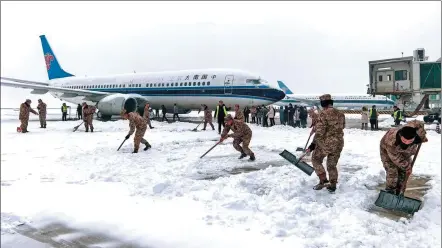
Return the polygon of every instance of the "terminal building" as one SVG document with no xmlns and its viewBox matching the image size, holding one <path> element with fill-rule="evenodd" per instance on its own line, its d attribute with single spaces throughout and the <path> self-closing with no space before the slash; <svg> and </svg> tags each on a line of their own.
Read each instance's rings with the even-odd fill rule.
<svg viewBox="0 0 442 248">
<path fill-rule="evenodd" d="M 425 56 L 425 49 L 421 48 L 414 50 L 413 56 L 369 61 L 369 81 L 367 94 L 374 95 L 385 95 L 396 101 L 397 106 L 402 109 L 414 110 L 419 111 L 422 107 L 425 109 L 441 107 L 441 59 L 432 62 L 428 60 L 428 56 Z"/>
</svg>

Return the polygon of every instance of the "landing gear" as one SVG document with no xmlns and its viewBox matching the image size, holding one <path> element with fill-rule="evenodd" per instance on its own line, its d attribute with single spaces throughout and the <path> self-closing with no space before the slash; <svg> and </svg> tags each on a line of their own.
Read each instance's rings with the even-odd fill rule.
<svg viewBox="0 0 442 248">
<path fill-rule="evenodd" d="M 100 120 L 105 122 L 111 120 L 111 115 L 102 115 L 100 111 L 98 111 L 97 114 L 96 113 L 98 119 L 100 119 Z"/>
</svg>

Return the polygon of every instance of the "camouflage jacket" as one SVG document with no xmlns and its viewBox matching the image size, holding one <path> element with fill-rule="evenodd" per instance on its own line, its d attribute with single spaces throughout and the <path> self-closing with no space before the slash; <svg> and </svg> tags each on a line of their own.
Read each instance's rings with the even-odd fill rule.
<svg viewBox="0 0 442 248">
<path fill-rule="evenodd" d="M 417 121 L 412 121 L 403 126 L 409 126 L 413 127 L 418 128 L 417 132 L 420 139 L 420 141 L 407 147 L 406 149 L 402 149 L 397 141 L 398 131 L 404 127 L 390 129 L 383 137 L 380 142 L 380 146 L 381 154 L 385 154 L 392 163 L 401 168 L 405 169 L 411 165 L 411 156 L 415 155 L 418 147 L 418 143 L 424 143 L 428 141 L 424 127 L 424 123 Z M 387 160 L 382 162 L 388 162 Z"/>
<path fill-rule="evenodd" d="M 212 114 L 211 116 L 212 112 L 210 108 L 209 110 L 208 106 L 204 111 L 204 120 L 208 122 L 212 122 Z"/>
<path fill-rule="evenodd" d="M 83 115 L 86 116 L 93 115 L 95 113 L 96 107 L 91 105 L 86 105 L 83 109 Z"/>
<path fill-rule="evenodd" d="M 42 116 L 46 115 L 46 107 L 47 107 L 46 103 L 42 102 L 43 103 L 39 103 L 37 107 L 38 110 L 40 115 L 44 115 Z"/>
<path fill-rule="evenodd" d="M 252 134 L 252 131 L 246 123 L 240 120 L 238 120 L 234 119 L 233 122 L 232 126 L 226 124 L 221 135 L 221 137 L 226 138 L 228 135 L 228 133 L 231 129 L 233 132 L 233 134 L 229 135 L 234 138 L 238 138 L 250 135 Z"/>
<path fill-rule="evenodd" d="M 147 124 L 145 120 L 136 112 L 131 112 L 128 114 L 129 126 L 130 128 L 129 135 L 131 135 L 135 132 L 135 128 L 138 129 L 147 129 Z"/>
<path fill-rule="evenodd" d="M 314 127 L 316 123 L 318 118 L 318 114 L 314 112 L 312 112 L 310 113 L 310 117 L 312 121 L 312 122 L 310 127 Z"/>
<path fill-rule="evenodd" d="M 29 120 L 29 113 L 31 112 L 35 114 L 37 114 L 37 112 L 30 107 L 30 105 L 25 104 L 27 103 L 23 103 L 20 105 L 19 120 Z"/>
<path fill-rule="evenodd" d="M 317 120 L 315 124 L 315 132 L 314 143 L 319 147 L 325 151 L 332 150 L 338 147 L 344 143 L 344 134 L 343 130 L 345 127 L 345 115 L 337 109 L 333 108 L 328 108 L 321 111 L 318 116 Z"/>
<path fill-rule="evenodd" d="M 240 120 L 244 122 L 245 120 L 245 118 L 243 112 L 239 109 L 235 111 L 235 115 L 234 119 Z"/>
</svg>

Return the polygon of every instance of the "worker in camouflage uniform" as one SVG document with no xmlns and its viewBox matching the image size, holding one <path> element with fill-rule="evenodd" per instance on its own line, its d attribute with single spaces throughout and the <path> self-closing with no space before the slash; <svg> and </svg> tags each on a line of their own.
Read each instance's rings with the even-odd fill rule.
<svg viewBox="0 0 442 248">
<path fill-rule="evenodd" d="M 383 137 L 380 142 L 380 152 L 381 160 L 386 171 L 386 190 L 387 192 L 399 195 L 404 193 L 408 179 L 412 172 L 411 162 L 412 164 L 411 156 L 415 155 L 419 144 L 424 143 L 428 141 L 424 127 L 424 123 L 416 120 L 414 120 L 401 127 L 391 128 Z"/>
<path fill-rule="evenodd" d="M 238 104 L 235 104 L 234 108 L 235 112 L 235 116 L 234 119 L 240 120 L 244 122 L 245 122 L 245 118 L 243 112 L 243 110 L 242 112 Z"/>
<path fill-rule="evenodd" d="M 325 94 L 320 97 L 320 102 L 323 109 L 319 114 L 315 126 L 315 136 L 313 141 L 308 148 L 307 152 L 313 151 L 311 160 L 316 173 L 320 181 L 313 189 L 315 190 L 319 190 L 326 186 L 329 192 L 335 192 L 338 178 L 337 164 L 344 145 L 344 134 L 343 130 L 345 127 L 345 115 L 341 112 L 333 107 L 333 101 L 330 94 Z M 327 169 L 330 181 L 328 180 L 322 163 L 325 157 L 327 157 Z"/>
<path fill-rule="evenodd" d="M 30 99 L 26 99 L 26 101 L 20 105 L 19 119 L 21 123 L 20 127 L 22 133 L 26 133 L 30 131 L 27 130 L 29 118 L 29 113 L 31 112 L 36 115 L 38 114 L 36 111 L 31 108 L 31 101 Z"/>
<path fill-rule="evenodd" d="M 312 128 L 311 133 L 314 133 L 315 131 L 315 125 L 317 121 L 318 117 L 318 115 L 312 107 L 311 109 L 309 109 L 308 113 L 312 121 L 311 124 L 310 128 Z"/>
<path fill-rule="evenodd" d="M 234 148 L 241 153 L 239 159 L 245 158 L 248 154 L 250 156 L 249 161 L 254 161 L 255 157 L 254 153 L 249 149 L 249 145 L 252 137 L 252 131 L 246 123 L 240 120 L 233 119 L 233 118 L 229 113 L 225 119 L 225 127 L 222 132 L 220 142 L 222 142 L 229 137 L 234 137 L 233 144 Z M 234 132 L 231 134 L 227 134 L 231 130 Z M 241 148 L 240 143 L 243 143 Z"/>
<path fill-rule="evenodd" d="M 37 108 L 39 113 L 39 119 L 41 127 L 42 128 L 46 128 L 46 118 L 47 110 L 46 112 L 47 107 L 46 103 L 45 103 L 40 99 L 38 99 L 38 104 Z"/>
<path fill-rule="evenodd" d="M 135 131 L 134 141 L 134 149 L 133 153 L 137 153 L 139 149 L 140 143 L 142 143 L 146 145 L 144 149 L 144 151 L 148 150 L 151 146 L 143 137 L 147 129 L 147 124 L 144 118 L 142 118 L 137 112 L 133 112 L 127 113 L 124 109 L 121 114 L 124 120 L 128 119 L 129 121 L 130 130 L 128 134 L 125 138 L 126 140 L 130 138 L 130 137 Z"/>
<path fill-rule="evenodd" d="M 147 102 L 144 109 L 143 118 L 144 118 L 146 122 L 149 126 L 150 130 L 151 129 L 155 128 L 151 126 L 150 113 L 150 106 L 149 102 Z"/>
<path fill-rule="evenodd" d="M 206 127 L 208 123 L 209 123 L 209 124 L 212 128 L 212 130 L 215 130 L 214 126 L 212 122 L 212 113 L 211 109 L 209 109 L 207 105 L 203 104 L 202 107 L 203 105 L 204 115 L 204 126 L 202 130 L 206 130 Z"/>
<path fill-rule="evenodd" d="M 93 114 L 94 114 L 96 109 L 95 107 L 91 105 L 87 105 L 86 102 L 83 102 L 82 107 L 83 105 L 83 118 L 86 131 L 87 132 L 89 132 L 89 127 L 90 127 L 92 133 L 94 128 L 92 123 L 93 121 Z"/>
</svg>

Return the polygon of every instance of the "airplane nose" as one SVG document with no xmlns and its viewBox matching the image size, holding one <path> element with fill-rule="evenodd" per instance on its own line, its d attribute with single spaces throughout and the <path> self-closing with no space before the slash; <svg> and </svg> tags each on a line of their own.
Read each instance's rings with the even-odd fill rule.
<svg viewBox="0 0 442 248">
<path fill-rule="evenodd" d="M 276 96 L 278 101 L 279 101 L 285 98 L 286 94 L 285 95 L 284 91 L 280 90 L 278 90 L 277 96 Z"/>
</svg>

